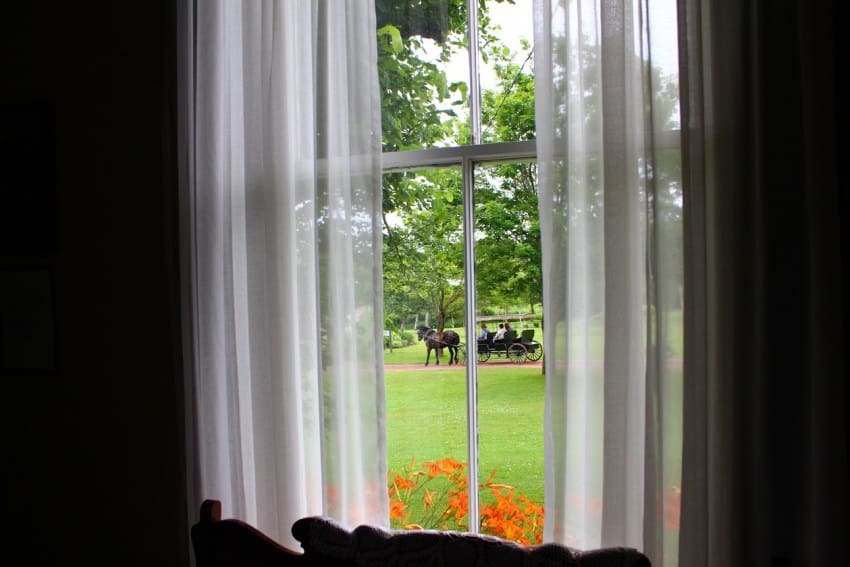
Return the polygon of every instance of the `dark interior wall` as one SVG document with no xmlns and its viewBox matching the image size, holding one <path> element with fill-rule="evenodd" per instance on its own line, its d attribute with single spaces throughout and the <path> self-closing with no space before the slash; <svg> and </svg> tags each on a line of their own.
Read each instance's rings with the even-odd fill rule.
<svg viewBox="0 0 850 567">
<path fill-rule="evenodd" d="M 168 118 L 172 76 L 170 65 L 172 16 L 169 2 L 6 2 L 0 14 L 1 105 L 7 110 L 17 103 L 39 101 L 55 115 L 55 217 L 47 194 L 38 209 L 55 229 L 55 239 L 48 247 L 33 249 L 8 237 L 0 254 L 0 269 L 47 268 L 53 280 L 55 359 L 45 360 L 42 369 L 2 371 L 4 515 L 20 521 L 3 539 L 4 564 L 72 564 L 177 565 L 187 561 L 181 534 L 180 431 L 178 414 L 179 350 L 176 331 L 174 218 L 175 186 L 169 157 Z M 5 563 L 9 549 L 19 559 Z M 49 168 L 54 156 L 45 155 L 43 165 Z"/>
</svg>

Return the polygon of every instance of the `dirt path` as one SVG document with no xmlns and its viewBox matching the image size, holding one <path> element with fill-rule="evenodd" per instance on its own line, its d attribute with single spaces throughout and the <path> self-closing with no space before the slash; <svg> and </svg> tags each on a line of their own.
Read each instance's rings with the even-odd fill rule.
<svg viewBox="0 0 850 567">
<path fill-rule="evenodd" d="M 454 369 L 463 367 L 463 365 L 431 364 L 427 366 L 423 364 L 387 364 L 384 366 L 385 370 L 400 371 L 408 370 L 437 371 Z M 529 361 L 521 364 L 515 364 L 506 359 L 494 361 L 491 359 L 489 362 L 479 364 L 479 368 L 509 366 L 514 366 L 518 368 L 542 368 L 542 360 L 534 362 Z M 668 359 L 668 366 L 670 370 L 681 370 L 683 366 L 683 359 Z M 590 363 L 595 368 L 602 368 L 602 360 L 595 360 Z"/>
<path fill-rule="evenodd" d="M 400 371 L 409 370 L 436 371 L 456 369 L 465 367 L 462 365 L 450 365 L 444 364 L 436 365 L 432 363 L 426 366 L 423 363 L 419 364 L 384 364 L 385 370 Z M 515 364 L 507 360 L 495 362 L 489 361 L 486 363 L 479 364 L 479 368 L 484 368 L 490 366 L 496 367 L 507 366 L 514 366 L 518 368 L 542 368 L 542 361 L 533 362 L 529 361 L 522 364 Z"/>
</svg>

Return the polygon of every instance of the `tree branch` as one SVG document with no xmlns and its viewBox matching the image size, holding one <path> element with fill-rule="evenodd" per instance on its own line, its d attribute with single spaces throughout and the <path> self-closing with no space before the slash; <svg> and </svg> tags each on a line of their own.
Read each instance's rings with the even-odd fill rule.
<svg viewBox="0 0 850 567">
<path fill-rule="evenodd" d="M 407 271 L 406 266 L 403 260 L 403 257 L 398 247 L 395 236 L 387 220 L 385 211 L 382 211 L 382 222 L 384 227 L 387 231 L 388 237 L 388 244 L 394 251 L 399 264 L 402 277 L 407 277 Z"/>
</svg>

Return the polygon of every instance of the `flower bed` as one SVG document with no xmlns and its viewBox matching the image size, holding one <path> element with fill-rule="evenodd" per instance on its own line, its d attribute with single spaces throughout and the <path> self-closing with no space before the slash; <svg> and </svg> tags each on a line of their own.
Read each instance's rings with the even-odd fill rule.
<svg viewBox="0 0 850 567">
<path fill-rule="evenodd" d="M 417 465 L 415 459 L 400 472 L 390 471 L 388 484 L 391 526 L 395 529 L 431 529 L 468 531 L 468 488 L 467 465 L 450 457 Z M 524 544 L 541 544 L 544 518 L 544 507 L 523 495 L 516 494 L 514 487 L 495 482 L 496 471 L 492 471 L 485 482 L 478 484 L 481 503 L 479 532 Z"/>
</svg>

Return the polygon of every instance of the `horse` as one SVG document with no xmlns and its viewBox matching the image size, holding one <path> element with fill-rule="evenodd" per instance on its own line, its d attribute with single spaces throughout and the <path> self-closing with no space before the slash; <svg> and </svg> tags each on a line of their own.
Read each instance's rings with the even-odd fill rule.
<svg viewBox="0 0 850 567">
<path fill-rule="evenodd" d="M 458 346 L 460 342 L 460 336 L 454 331 L 449 330 L 441 333 L 429 327 L 423 325 L 417 328 L 417 332 L 419 340 L 425 340 L 427 351 L 425 366 L 429 364 L 431 349 L 436 350 L 435 357 L 437 366 L 439 363 L 440 354 L 444 347 L 448 348 L 450 357 L 448 364 L 456 364 L 458 361 Z"/>
</svg>

